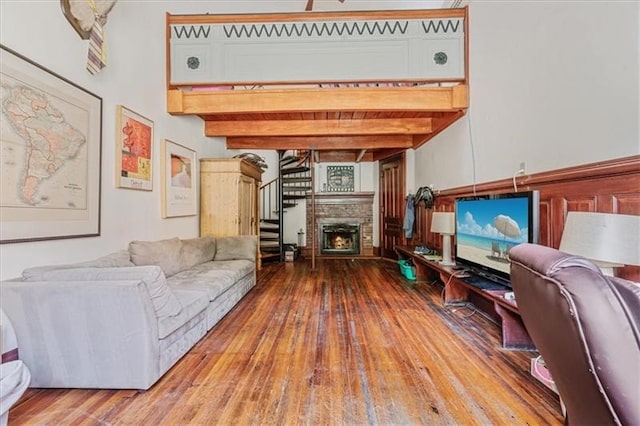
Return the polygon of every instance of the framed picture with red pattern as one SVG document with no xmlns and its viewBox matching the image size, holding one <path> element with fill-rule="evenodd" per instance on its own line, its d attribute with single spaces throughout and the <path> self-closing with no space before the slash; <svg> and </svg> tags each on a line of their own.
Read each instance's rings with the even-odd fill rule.
<svg viewBox="0 0 640 426">
<path fill-rule="evenodd" d="M 116 121 L 117 125 L 116 132 L 116 187 L 149 191 L 153 190 L 152 173 L 153 133 L 153 121 L 121 105 L 117 105 Z"/>
</svg>

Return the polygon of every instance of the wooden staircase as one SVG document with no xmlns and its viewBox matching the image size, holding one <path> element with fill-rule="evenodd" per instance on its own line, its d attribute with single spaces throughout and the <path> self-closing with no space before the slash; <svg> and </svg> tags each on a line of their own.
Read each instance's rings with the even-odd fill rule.
<svg viewBox="0 0 640 426">
<path fill-rule="evenodd" d="M 283 241 L 283 231 L 286 221 L 286 210 L 305 202 L 306 197 L 313 187 L 310 165 L 310 157 L 311 151 L 302 150 L 294 151 L 279 151 L 279 177 L 267 183 L 260 188 L 261 211 L 260 218 L 260 244 L 261 262 L 273 261 L 280 262 L 284 260 L 284 254 L 286 246 L 295 243 Z"/>
</svg>

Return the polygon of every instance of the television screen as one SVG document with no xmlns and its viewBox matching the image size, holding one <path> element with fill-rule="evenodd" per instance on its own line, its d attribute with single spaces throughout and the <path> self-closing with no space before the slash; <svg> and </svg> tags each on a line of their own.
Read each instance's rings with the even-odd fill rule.
<svg viewBox="0 0 640 426">
<path fill-rule="evenodd" d="M 511 247 L 524 242 L 537 243 L 538 227 L 539 195 L 537 191 L 487 195 L 461 198 L 455 200 L 456 220 L 456 261 L 489 278 L 496 278 L 500 280 L 508 280 L 510 269 L 508 251 Z"/>
</svg>

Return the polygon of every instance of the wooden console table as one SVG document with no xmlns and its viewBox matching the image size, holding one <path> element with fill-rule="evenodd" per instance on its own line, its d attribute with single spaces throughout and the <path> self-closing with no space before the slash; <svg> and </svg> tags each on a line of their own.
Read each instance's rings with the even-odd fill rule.
<svg viewBox="0 0 640 426">
<path fill-rule="evenodd" d="M 419 254 L 414 253 L 414 246 L 396 246 L 395 250 L 400 259 L 412 259 L 415 266 L 418 279 L 427 279 L 435 276 L 445 283 L 444 300 L 445 305 L 451 305 L 469 302 L 475 296 L 492 303 L 494 312 L 484 312 L 494 319 L 496 315 L 500 318 L 502 326 L 502 345 L 504 349 L 519 350 L 532 350 L 536 349 L 523 323 L 515 300 L 508 300 L 503 297 L 508 290 L 484 290 L 474 286 L 456 275 L 460 271 L 455 271 L 451 267 L 443 266 L 435 261 L 431 261 Z"/>
</svg>

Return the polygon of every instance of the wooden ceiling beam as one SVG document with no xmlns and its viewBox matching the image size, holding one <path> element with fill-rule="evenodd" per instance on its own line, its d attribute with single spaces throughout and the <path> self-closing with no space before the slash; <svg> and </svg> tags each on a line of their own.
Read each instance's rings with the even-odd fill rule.
<svg viewBox="0 0 640 426">
<path fill-rule="evenodd" d="M 433 128 L 432 132 L 428 134 L 418 135 L 414 135 L 413 138 L 414 139 L 413 148 L 416 149 L 426 143 L 434 137 L 466 114 L 466 111 L 458 111 L 450 114 L 446 114 L 441 117 L 437 118 L 433 118 Z"/>
<path fill-rule="evenodd" d="M 352 162 L 350 163 L 356 162 L 359 151 L 352 151 L 342 150 L 340 151 L 320 151 L 320 162 Z M 373 162 L 373 153 L 368 152 L 361 158 L 360 162 Z"/>
<path fill-rule="evenodd" d="M 382 150 L 376 151 L 372 156 L 372 160 L 370 161 L 379 161 L 393 156 L 401 153 L 405 151 L 406 150 L 398 149 L 384 149 L 386 150 Z"/>
<path fill-rule="evenodd" d="M 210 137 L 221 136 L 302 136 L 325 135 L 380 135 L 419 134 L 430 133 L 432 129 L 432 118 L 392 118 L 390 119 L 328 120 L 283 120 L 217 121 L 211 120 L 205 122 L 205 135 Z"/>
<path fill-rule="evenodd" d="M 295 149 L 326 150 L 351 150 L 396 148 L 401 149 L 411 148 L 413 144 L 413 137 L 409 135 L 382 136 L 372 135 L 370 136 L 320 136 L 298 137 L 227 137 L 227 149 L 271 149 L 286 150 Z"/>
<path fill-rule="evenodd" d="M 468 85 L 460 84 L 455 86 L 443 87 L 420 86 L 416 87 L 378 87 L 267 89 L 215 91 L 210 92 L 198 91 L 184 91 L 177 89 L 167 90 L 167 110 L 170 114 L 179 115 L 187 114 L 200 115 L 257 113 L 264 114 L 294 112 L 301 113 L 305 112 L 362 111 L 448 111 L 468 108 Z"/>
</svg>

